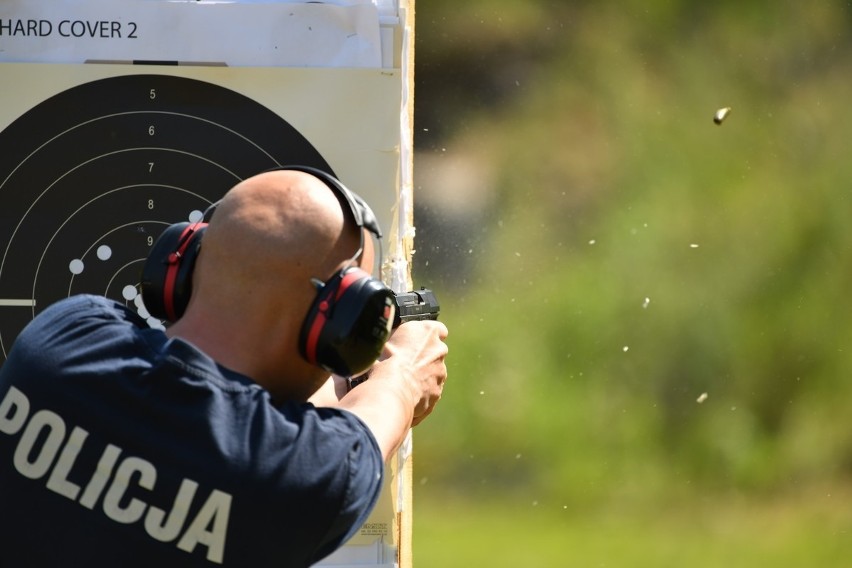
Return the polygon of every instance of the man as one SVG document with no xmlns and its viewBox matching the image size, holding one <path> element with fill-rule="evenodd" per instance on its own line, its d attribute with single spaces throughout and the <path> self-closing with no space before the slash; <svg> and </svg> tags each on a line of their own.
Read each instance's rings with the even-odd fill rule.
<svg viewBox="0 0 852 568">
<path fill-rule="evenodd" d="M 366 519 L 380 492 L 383 464 L 402 441 L 408 429 L 425 418 L 439 400 L 446 377 L 446 326 L 436 321 L 403 323 L 392 335 L 365 382 L 348 391 L 344 379 L 306 361 L 299 349 L 300 330 L 317 293 L 315 282 L 356 261 L 371 268 L 371 255 L 357 253 L 364 238 L 344 203 L 323 181 L 303 171 L 267 172 L 241 182 L 224 196 L 206 230 L 192 277 L 192 293 L 183 315 L 165 332 L 147 327 L 133 312 L 100 297 L 78 295 L 47 308 L 21 333 L 0 373 L 0 561 L 3 566 L 309 566 L 338 548 Z"/>
</svg>

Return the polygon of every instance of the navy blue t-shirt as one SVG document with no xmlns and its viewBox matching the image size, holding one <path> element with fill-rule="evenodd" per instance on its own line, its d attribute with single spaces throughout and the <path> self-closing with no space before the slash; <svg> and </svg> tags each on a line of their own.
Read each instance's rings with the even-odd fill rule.
<svg viewBox="0 0 852 568">
<path fill-rule="evenodd" d="M 0 564 L 4 567 L 57 566 L 274 566 L 278 568 L 307 566 L 325 557 L 349 538 L 365 521 L 381 490 L 382 458 L 376 441 L 361 420 L 346 411 L 295 403 L 273 406 L 269 393 L 244 376 L 225 369 L 190 344 L 150 328 L 123 306 L 95 296 L 74 296 L 46 309 L 20 334 L 0 372 Z"/>
</svg>

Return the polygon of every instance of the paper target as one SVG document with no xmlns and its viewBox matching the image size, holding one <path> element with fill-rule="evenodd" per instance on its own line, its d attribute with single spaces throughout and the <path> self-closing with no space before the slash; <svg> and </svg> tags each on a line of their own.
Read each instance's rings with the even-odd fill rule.
<svg viewBox="0 0 852 568">
<path fill-rule="evenodd" d="M 97 293 L 121 301 L 147 316 L 138 291 L 139 276 L 150 246 L 169 224 L 196 220 L 235 183 L 260 171 L 287 164 L 300 164 L 333 171 L 308 140 L 276 113 L 242 94 L 208 82 L 171 75 L 133 74 L 96 80 L 67 89 L 34 106 L 0 133 L 0 365 L 21 329 L 42 309 L 61 298 L 80 293 Z"/>
</svg>

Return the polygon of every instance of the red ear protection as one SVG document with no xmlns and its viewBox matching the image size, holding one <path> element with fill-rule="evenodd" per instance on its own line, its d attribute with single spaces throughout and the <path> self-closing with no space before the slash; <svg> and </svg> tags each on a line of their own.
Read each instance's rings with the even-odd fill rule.
<svg viewBox="0 0 852 568">
<path fill-rule="evenodd" d="M 358 267 L 348 267 L 337 272 L 328 280 L 322 284 L 303 324 L 300 336 L 300 352 L 307 361 L 341 376 L 351 376 L 359 374 L 368 369 L 379 356 L 390 334 L 395 312 L 394 296 L 390 289 Z"/>
<path fill-rule="evenodd" d="M 173 322 L 181 317 L 189 301 L 192 285 L 192 275 L 202 238 L 207 226 L 204 222 L 192 223 L 184 222 L 169 226 L 155 242 L 144 265 L 140 284 L 143 301 L 148 312 L 155 317 Z"/>
</svg>

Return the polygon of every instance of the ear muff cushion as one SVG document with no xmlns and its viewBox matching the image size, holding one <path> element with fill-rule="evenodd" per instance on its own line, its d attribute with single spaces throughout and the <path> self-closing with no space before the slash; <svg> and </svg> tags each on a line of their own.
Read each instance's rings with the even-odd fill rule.
<svg viewBox="0 0 852 568">
<path fill-rule="evenodd" d="M 335 274 L 325 283 L 311 307 L 302 328 L 300 338 L 300 350 L 304 358 L 309 362 L 341 376 L 350 376 L 358 374 L 369 368 L 379 356 L 390 334 L 395 307 L 392 291 L 381 282 L 359 268 L 350 268 Z"/>
<path fill-rule="evenodd" d="M 192 289 L 192 275 L 195 263 L 200 247 L 201 239 L 207 227 L 206 223 L 185 223 L 170 225 L 154 243 L 143 268 L 140 286 L 145 307 L 152 316 L 169 321 L 175 321 L 181 317 L 189 301 Z"/>
</svg>

